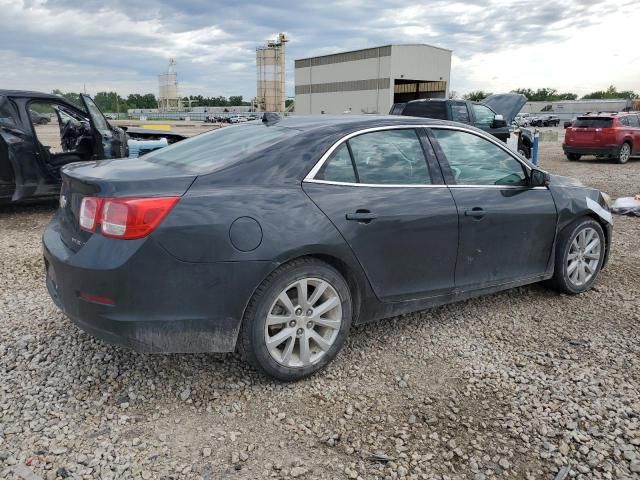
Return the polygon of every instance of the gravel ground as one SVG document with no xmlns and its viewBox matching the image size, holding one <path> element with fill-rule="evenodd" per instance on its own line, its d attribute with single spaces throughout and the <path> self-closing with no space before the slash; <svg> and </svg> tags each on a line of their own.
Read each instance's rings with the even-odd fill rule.
<svg viewBox="0 0 640 480">
<path fill-rule="evenodd" d="M 561 295 L 536 285 L 355 328 L 340 356 L 325 370 L 311 379 L 290 385 L 278 384 L 256 374 L 233 355 L 142 355 L 105 344 L 79 331 L 50 301 L 44 287 L 40 235 L 55 208 L 50 205 L 3 208 L 0 217 L 0 478 L 103 478 L 181 479 L 330 478 L 488 479 L 493 478 L 553 479 L 563 466 L 570 465 L 570 478 L 640 478 L 640 303 L 637 292 L 640 275 L 640 219 L 617 217 L 611 263 L 592 292 L 575 297 Z M 541 144 L 541 166 L 552 172 L 574 176 L 609 193 L 614 198 L 639 192 L 640 159 L 621 165 L 593 160 L 569 163 L 562 157 L 558 141 Z"/>
</svg>

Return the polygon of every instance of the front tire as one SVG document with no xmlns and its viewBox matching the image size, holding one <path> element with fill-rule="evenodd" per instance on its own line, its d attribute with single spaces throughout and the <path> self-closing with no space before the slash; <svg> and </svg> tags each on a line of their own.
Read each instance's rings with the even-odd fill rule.
<svg viewBox="0 0 640 480">
<path fill-rule="evenodd" d="M 333 360 L 344 344 L 351 325 L 352 309 L 351 295 L 347 282 L 335 268 L 315 258 L 302 258 L 288 263 L 278 268 L 259 286 L 246 309 L 238 341 L 238 348 L 244 359 L 262 373 L 283 381 L 296 381 L 314 374 Z"/>
<path fill-rule="evenodd" d="M 561 292 L 569 294 L 578 294 L 589 290 L 595 282 L 602 266 L 606 250 L 606 239 L 602 228 L 598 222 L 590 218 L 586 217 L 577 220 L 565 228 L 560 234 L 557 241 L 554 275 L 550 282 L 550 286 Z"/>
</svg>

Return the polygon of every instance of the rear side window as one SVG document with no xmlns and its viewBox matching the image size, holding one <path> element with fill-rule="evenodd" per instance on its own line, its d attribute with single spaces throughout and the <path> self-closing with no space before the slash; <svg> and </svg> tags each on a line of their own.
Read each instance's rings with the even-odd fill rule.
<svg viewBox="0 0 640 480">
<path fill-rule="evenodd" d="M 628 117 L 619 117 L 618 120 L 619 123 L 624 126 L 630 126 L 630 122 Z"/>
<path fill-rule="evenodd" d="M 572 126 L 576 128 L 607 128 L 611 127 L 613 122 L 612 118 L 604 117 L 606 118 L 590 117 L 578 117 Z"/>
<path fill-rule="evenodd" d="M 357 136 L 349 140 L 357 173 L 360 183 L 373 184 L 395 184 L 402 185 L 427 184 L 431 183 L 426 161 L 419 139 L 414 129 L 388 130 L 369 133 Z"/>
<path fill-rule="evenodd" d="M 461 102 L 451 103 L 452 120 L 458 122 L 469 123 L 470 121 L 468 110 L 466 104 Z"/>
<path fill-rule="evenodd" d="M 150 153 L 144 156 L 145 161 L 173 166 L 182 167 L 191 172 L 202 174 L 239 162 L 250 154 L 273 145 L 278 142 L 294 135 L 298 131 L 276 126 L 252 125 L 242 125 L 225 127 L 184 140 Z"/>
<path fill-rule="evenodd" d="M 315 178 L 321 180 L 340 182 L 353 183 L 357 182 L 353 165 L 348 149 L 347 144 L 343 143 L 339 148 L 335 150 L 331 156 L 319 171 Z"/>
<path fill-rule="evenodd" d="M 628 118 L 630 126 L 636 128 L 640 127 L 640 120 L 638 116 L 636 115 L 630 115 L 626 118 Z"/>
<path fill-rule="evenodd" d="M 17 125 L 16 117 L 16 113 L 10 101 L 5 97 L 0 97 L 0 126 L 3 126 L 11 128 L 15 128 Z"/>
<path fill-rule="evenodd" d="M 373 132 L 356 136 L 352 138 L 337 148 L 316 175 L 314 179 L 347 183 L 358 183 L 380 185 L 421 185 L 430 184 L 431 180 L 421 143 L 414 129 L 399 129 Z"/>
<path fill-rule="evenodd" d="M 402 113 L 404 115 L 446 120 L 447 118 L 446 103 L 442 101 L 417 101 L 407 103 Z"/>
</svg>

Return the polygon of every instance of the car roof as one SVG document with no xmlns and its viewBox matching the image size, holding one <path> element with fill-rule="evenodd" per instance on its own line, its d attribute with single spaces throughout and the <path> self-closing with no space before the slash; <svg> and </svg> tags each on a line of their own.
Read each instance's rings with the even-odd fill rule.
<svg viewBox="0 0 640 480">
<path fill-rule="evenodd" d="M 457 125 L 453 122 L 450 122 L 428 118 L 396 115 L 359 115 L 345 114 L 343 115 L 297 115 L 287 116 L 280 120 L 270 123 L 282 127 L 306 131 L 329 127 L 338 127 L 342 130 L 348 130 L 352 128 L 361 128 L 400 125 L 415 125 L 419 126 L 438 125 Z"/>
<path fill-rule="evenodd" d="M 64 98 L 56 95 L 40 92 L 35 91 L 13 90 L 6 90 L 0 89 L 0 96 L 3 96 L 15 98 L 32 98 L 64 101 L 67 102 Z"/>
</svg>

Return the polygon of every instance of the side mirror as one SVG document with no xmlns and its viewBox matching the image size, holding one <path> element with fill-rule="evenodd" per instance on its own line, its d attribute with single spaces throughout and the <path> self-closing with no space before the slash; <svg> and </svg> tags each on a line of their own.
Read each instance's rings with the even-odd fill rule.
<svg viewBox="0 0 640 480">
<path fill-rule="evenodd" d="M 550 179 L 549 173 L 536 169 L 532 169 L 530 176 L 530 187 L 542 187 L 547 186 Z"/>
<path fill-rule="evenodd" d="M 505 121 L 503 116 L 499 114 L 496 114 L 494 118 L 492 124 L 492 128 L 500 128 L 505 127 L 507 126 L 507 122 Z"/>
</svg>

